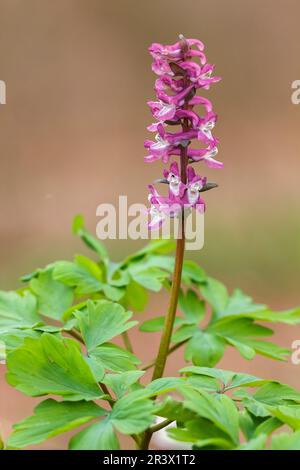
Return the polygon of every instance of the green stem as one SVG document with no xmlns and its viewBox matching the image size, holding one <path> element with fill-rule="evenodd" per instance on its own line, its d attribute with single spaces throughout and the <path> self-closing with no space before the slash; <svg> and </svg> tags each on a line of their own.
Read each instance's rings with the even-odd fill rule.
<svg viewBox="0 0 300 470">
<path fill-rule="evenodd" d="M 180 230 L 177 242 L 176 249 L 175 262 L 169 306 L 162 333 L 158 354 L 155 362 L 152 380 L 154 380 L 162 377 L 163 375 L 170 347 L 171 338 L 173 330 L 176 315 L 178 300 L 181 283 L 181 277 L 183 264 L 185 243 L 185 221 L 184 212 L 182 212 Z M 186 171 L 188 162 L 187 147 L 182 147 L 180 160 L 181 164 L 181 181 L 186 184 Z M 153 433 L 150 427 L 144 434 L 141 440 L 140 449 L 147 450 L 149 446 Z M 184 120 L 183 130 L 188 130 L 188 123 Z M 154 400 L 157 397 L 153 397 Z"/>
<path fill-rule="evenodd" d="M 125 347 L 126 348 L 128 352 L 133 353 L 133 348 L 128 334 L 126 330 L 125 332 L 122 333 L 122 337 Z"/>
<path fill-rule="evenodd" d="M 107 387 L 103 382 L 99 382 L 99 384 L 101 388 L 105 395 L 109 395 L 108 396 L 107 400 L 108 402 L 112 409 L 113 407 L 115 402 L 110 393 Z"/>
<path fill-rule="evenodd" d="M 180 230 L 176 248 L 175 263 L 172 284 L 169 307 L 165 321 L 160 344 L 158 354 L 155 363 L 152 379 L 153 380 L 160 378 L 163 376 L 171 340 L 173 330 L 177 307 L 180 288 L 185 244 L 185 231 L 184 222 L 185 224 L 184 212 L 182 212 Z M 182 147 L 181 152 L 181 180 L 184 184 L 186 181 L 186 169 L 188 160 L 186 147 Z"/>
<path fill-rule="evenodd" d="M 152 426 L 149 430 L 151 433 L 152 434 L 166 427 L 174 421 L 175 420 L 169 419 L 165 419 L 165 420 L 157 424 Z"/>
</svg>

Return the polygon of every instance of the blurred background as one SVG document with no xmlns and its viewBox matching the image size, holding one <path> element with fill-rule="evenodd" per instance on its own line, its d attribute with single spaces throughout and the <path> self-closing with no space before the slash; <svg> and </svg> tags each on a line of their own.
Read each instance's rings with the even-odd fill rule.
<svg viewBox="0 0 300 470">
<path fill-rule="evenodd" d="M 70 227 L 73 215 L 83 213 L 88 227 L 94 234 L 97 222 L 96 207 L 102 202 L 117 203 L 119 194 L 128 195 L 129 202 L 147 203 L 147 183 L 161 175 L 161 163 L 143 164 L 143 141 L 150 136 L 145 128 L 152 120 L 146 101 L 153 98 L 154 75 L 150 69 L 151 59 L 147 51 L 150 42 L 174 43 L 179 33 L 200 39 L 205 43 L 208 62 L 216 64 L 216 73 L 224 79 L 208 92 L 219 118 L 215 133 L 220 138 L 219 157 L 225 164 L 224 170 L 202 170 L 212 180 L 218 182 L 219 188 L 206 194 L 205 245 L 201 252 L 189 252 L 187 257 L 198 260 L 210 274 L 226 283 L 230 289 L 238 286 L 256 299 L 277 309 L 284 309 L 300 304 L 300 232 L 299 201 L 300 141 L 299 137 L 300 107 L 291 103 L 291 83 L 300 78 L 300 33 L 299 26 L 300 4 L 298 0 L 154 0 L 150 2 L 138 0 L 0 0 L 0 77 L 7 85 L 7 105 L 0 105 L 0 136 L 1 160 L 0 183 L 0 262 L 0 289 L 14 289 L 19 286 L 18 277 L 55 259 L 70 259 L 74 253 L 84 251 L 80 242 L 72 236 Z M 228 351 L 220 366 L 278 379 L 300 388 L 300 367 L 258 358 L 248 363 L 232 351 Z M 23 397 L 3 382 L 5 367 L 0 365 L 0 432 L 7 434 L 12 423 L 28 415 L 37 400 Z M 107 243 L 112 257 L 117 260 L 141 246 L 142 242 L 115 240 Z M 300 328 L 283 327 L 276 332 L 276 339 L 281 346 L 290 347 L 293 339 L 300 339 Z M 161 314 L 167 300 L 163 295 L 154 295 L 147 316 Z M 149 336 L 149 346 L 145 349 L 145 341 L 138 346 L 144 358 L 154 356 L 155 344 Z M 174 355 L 168 370 L 174 373 L 180 356 Z M 55 439 L 46 446 L 59 446 L 62 439 Z"/>
</svg>

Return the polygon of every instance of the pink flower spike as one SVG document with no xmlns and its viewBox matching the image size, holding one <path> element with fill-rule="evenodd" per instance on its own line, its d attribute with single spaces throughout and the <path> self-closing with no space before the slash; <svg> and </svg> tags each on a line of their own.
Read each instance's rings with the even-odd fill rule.
<svg viewBox="0 0 300 470">
<path fill-rule="evenodd" d="M 168 183 L 168 193 L 166 197 L 159 194 L 153 186 L 149 187 L 152 218 L 150 228 L 160 226 L 166 217 L 176 217 L 185 207 L 189 209 L 193 208 L 203 214 L 205 207 L 205 202 L 199 197 L 203 189 L 207 190 L 217 186 L 214 182 L 206 186 L 206 178 L 196 174 L 192 166 L 188 165 L 186 161 L 203 162 L 210 168 L 223 168 L 223 163 L 215 159 L 218 152 L 218 139 L 212 135 L 217 119 L 210 100 L 204 97 L 195 95 L 198 89 L 209 89 L 210 85 L 219 81 L 221 77 L 213 76 L 214 65 L 207 63 L 203 43 L 196 39 L 187 39 L 180 35 L 179 41 L 172 45 L 152 44 L 149 49 L 153 58 L 152 69 L 158 76 L 155 82 L 156 101 L 147 102 L 156 121 L 148 126 L 148 131 L 156 133 L 155 140 L 146 140 L 144 146 L 149 152 L 144 161 L 149 162 L 160 160 L 164 163 L 168 162 L 171 156 L 180 156 L 180 160 L 173 162 L 169 169 L 165 169 L 163 173 L 165 179 L 160 182 Z M 205 148 L 191 148 L 190 143 L 196 139 L 204 144 Z M 195 107 L 202 106 L 202 112 L 198 112 Z"/>
</svg>

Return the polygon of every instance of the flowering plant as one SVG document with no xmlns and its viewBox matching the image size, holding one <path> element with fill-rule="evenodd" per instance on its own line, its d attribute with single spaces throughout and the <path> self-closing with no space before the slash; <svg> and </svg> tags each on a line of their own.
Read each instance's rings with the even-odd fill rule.
<svg viewBox="0 0 300 470">
<path fill-rule="evenodd" d="M 162 182 L 168 185 L 168 196 L 161 196 L 154 186 L 150 185 L 150 229 L 160 226 L 166 217 L 177 217 L 182 221 L 174 259 L 169 253 L 175 248 L 173 240 L 155 240 L 117 264 L 111 260 L 104 246 L 87 231 L 82 216 L 75 217 L 72 230 L 94 252 L 95 260 L 79 254 L 72 261 L 56 261 L 22 278 L 24 285 L 15 292 L 0 292 L 0 321 L 1 359 L 6 362 L 8 383 L 24 394 L 33 397 L 43 397 L 31 416 L 14 425 L 12 434 L 2 446 L 9 449 L 19 449 L 42 443 L 49 438 L 84 425 L 70 440 L 69 449 L 119 450 L 122 435 L 130 435 L 133 447 L 146 450 L 153 443 L 152 437 L 165 428 L 169 436 L 179 447 L 188 444 L 194 449 L 300 449 L 300 393 L 288 385 L 247 374 L 216 368 L 228 347 L 234 347 L 247 361 L 258 355 L 282 361 L 288 357 L 289 350 L 265 339 L 274 333 L 265 323 L 284 323 L 292 325 L 300 323 L 300 308 L 275 313 L 265 305 L 258 304 L 237 288 L 230 294 L 222 283 L 208 276 L 197 263 L 184 259 L 184 232 L 185 210 L 194 208 L 203 213 L 205 206 L 201 193 L 217 185 L 196 174 L 192 164 L 200 161 L 213 168 L 219 168 L 223 165 L 215 159 L 218 141 L 211 133 L 217 119 L 209 100 L 195 95 L 198 89 L 207 89 L 220 78 L 212 76 L 213 66 L 207 63 L 203 45 L 199 40 L 181 38 L 172 46 L 152 45 L 153 70 L 158 76 L 155 86 L 158 101 L 148 103 L 156 121 L 148 130 L 157 132 L 156 141 L 145 141 L 149 153 L 145 161 L 161 160 L 166 163 L 174 156 L 169 168 L 164 170 Z M 171 292 L 167 314 L 140 323 L 139 330 L 147 336 L 153 332 L 161 332 L 160 346 L 155 358 L 144 364 L 136 355 L 131 334 L 138 325 L 138 312 L 145 309 L 149 291 L 158 292 L 164 288 Z M 185 359 L 174 376 L 165 376 L 165 367 L 168 356 L 182 347 Z M 203 106 L 205 115 L 198 115 L 194 108 L 197 104 Z M 181 126 L 181 131 L 169 133 L 168 126 Z M 204 147 L 192 149 L 191 142 L 200 142 Z M 289 430 L 272 435 L 285 425 Z"/>
</svg>

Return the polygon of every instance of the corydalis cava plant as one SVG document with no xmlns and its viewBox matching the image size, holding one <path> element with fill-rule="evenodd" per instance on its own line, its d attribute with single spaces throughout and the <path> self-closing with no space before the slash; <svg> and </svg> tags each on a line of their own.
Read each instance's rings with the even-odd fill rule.
<svg viewBox="0 0 300 470">
<path fill-rule="evenodd" d="M 290 351 L 266 339 L 274 332 L 263 324 L 282 323 L 294 325 L 300 322 L 300 308 L 276 313 L 263 304 L 258 304 L 237 288 L 230 294 L 222 283 L 208 276 L 197 263 L 184 259 L 184 206 L 204 211 L 204 204 L 199 194 L 213 185 L 197 174 L 190 162 L 200 160 L 209 166 L 220 167 L 212 153 L 192 149 L 189 143 L 199 139 L 212 151 L 217 143 L 211 132 L 216 119 L 209 101 L 194 95 L 198 88 L 206 88 L 219 79 L 211 77 L 212 67 L 206 63 L 202 42 L 182 39 L 173 46 L 152 45 L 150 50 L 154 58 L 153 68 L 159 75 L 156 85 L 159 100 L 151 106 L 157 122 L 150 126 L 152 130 L 157 129 L 159 146 L 151 149 L 151 159 L 175 157 L 169 169 L 165 168 L 163 176 L 169 187 L 169 194 L 164 201 L 151 185 L 151 201 L 158 209 L 175 201 L 179 206 L 178 211 L 168 210 L 165 215 L 181 218 L 182 237 L 177 242 L 175 261 L 169 254 L 175 248 L 172 240 L 153 240 L 146 246 L 117 263 L 112 260 L 103 244 L 86 230 L 82 216 L 74 217 L 73 230 L 93 252 L 94 258 L 77 254 L 73 260 L 56 261 L 21 278 L 23 285 L 16 291 L 0 292 L 0 361 L 6 361 L 8 384 L 29 397 L 43 397 L 31 415 L 13 426 L 13 431 L 4 443 L 0 440 L 0 448 L 17 449 L 39 444 L 52 437 L 73 430 L 74 434 L 69 443 L 69 449 L 119 450 L 122 435 L 131 436 L 133 448 L 146 449 L 160 430 L 171 425 L 167 432 L 173 440 L 190 444 L 193 449 L 300 449 L 300 393 L 288 385 L 247 374 L 216 368 L 228 347 L 232 347 L 247 361 L 258 355 L 281 361 L 286 360 Z M 149 292 L 157 292 L 172 283 L 169 308 L 166 315 L 156 316 L 139 324 L 140 334 L 162 333 L 158 355 L 143 365 L 131 340 L 134 336 L 139 315 L 131 316 L 145 309 Z M 171 377 L 163 376 L 167 356 L 181 347 L 184 351 L 185 368 L 181 363 L 178 373 Z M 182 130 L 172 135 L 165 130 L 170 122 L 182 126 Z M 203 117 L 198 116 L 192 106 L 202 103 L 206 112 Z M 273 433 L 284 426 L 290 432 Z"/>
<path fill-rule="evenodd" d="M 144 158 L 146 162 L 161 160 L 166 164 L 172 156 L 176 156 L 180 163 L 174 160 L 169 169 L 165 169 L 163 173 L 164 179 L 160 182 L 167 182 L 169 190 L 167 197 L 161 196 L 153 185 L 149 185 L 150 194 L 149 199 L 151 206 L 149 211 L 151 216 L 149 229 L 159 228 L 166 217 L 180 217 L 181 225 L 178 237 L 169 309 L 166 318 L 158 355 L 153 372 L 153 379 L 160 378 L 164 371 L 172 334 L 178 301 L 184 253 L 185 235 L 185 210 L 193 208 L 202 213 L 205 209 L 205 204 L 200 193 L 217 185 L 207 182 L 206 177 L 197 175 L 191 163 L 204 162 L 209 168 L 222 168 L 223 164 L 215 159 L 217 152 L 218 139 L 212 133 L 217 117 L 212 108 L 212 103 L 207 99 L 196 94 L 199 89 L 209 89 L 211 84 L 219 81 L 220 77 L 212 76 L 214 66 L 207 63 L 203 43 L 196 39 L 187 39 L 180 34 L 179 41 L 172 45 L 152 44 L 149 49 L 150 53 L 153 58 L 152 69 L 158 77 L 155 83 L 155 90 L 158 101 L 147 102 L 156 121 L 148 127 L 149 131 L 157 132 L 155 141 L 146 140 L 144 144 L 150 154 Z M 173 132 L 166 131 L 168 126 L 178 129 Z M 199 104 L 204 111 L 200 114 L 196 111 Z M 196 142 L 199 147 L 192 146 Z"/>
</svg>

